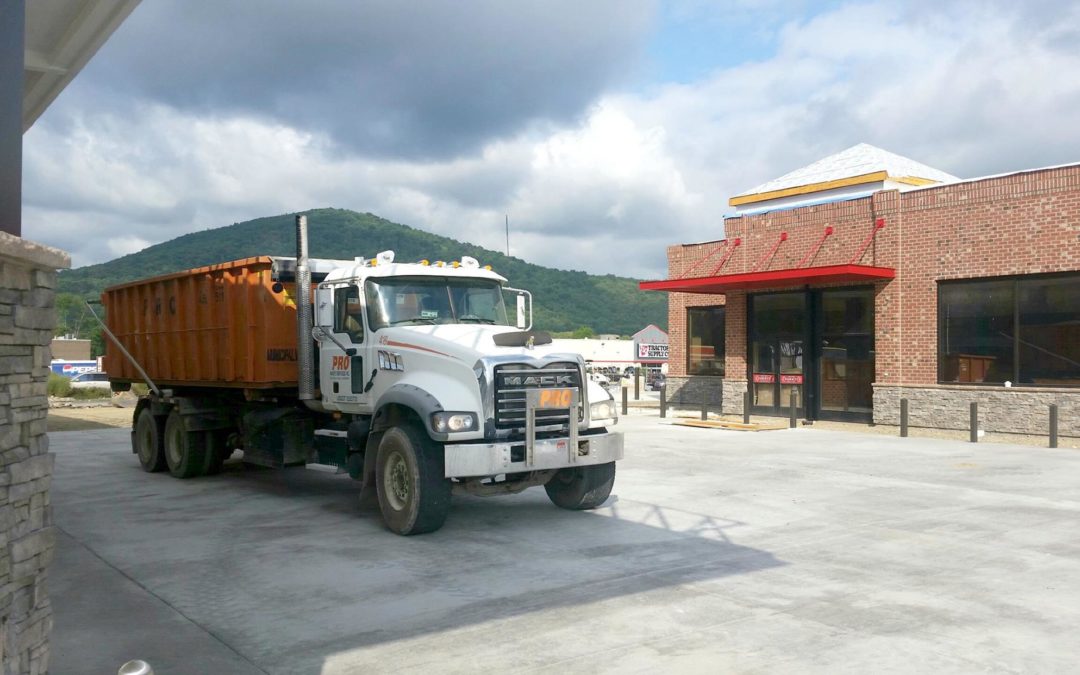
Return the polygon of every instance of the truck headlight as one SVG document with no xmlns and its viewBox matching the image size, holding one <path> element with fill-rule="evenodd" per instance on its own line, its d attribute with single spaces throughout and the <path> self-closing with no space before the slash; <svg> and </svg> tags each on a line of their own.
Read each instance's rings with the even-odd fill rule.
<svg viewBox="0 0 1080 675">
<path fill-rule="evenodd" d="M 432 413 L 431 422 L 433 430 L 438 433 L 448 433 L 468 431 L 472 431 L 478 429 L 478 418 L 474 413 L 468 412 L 444 412 Z"/>
<path fill-rule="evenodd" d="M 614 400 L 610 399 L 603 401 L 597 402 L 590 404 L 590 420 L 615 419 L 618 417 L 617 408 Z"/>
</svg>

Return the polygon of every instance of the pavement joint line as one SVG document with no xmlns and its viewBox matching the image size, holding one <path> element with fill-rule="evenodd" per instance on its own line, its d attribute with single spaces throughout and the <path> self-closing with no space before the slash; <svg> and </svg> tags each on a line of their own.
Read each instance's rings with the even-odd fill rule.
<svg viewBox="0 0 1080 675">
<path fill-rule="evenodd" d="M 163 604 L 199 630 L 212 638 L 231 652 L 260 672 L 266 675 L 272 674 L 257 664 L 222 638 L 187 615 L 164 598 L 106 559 L 91 547 L 68 532 L 58 525 L 54 525 L 59 531 L 83 548 L 105 565 Z"/>
</svg>

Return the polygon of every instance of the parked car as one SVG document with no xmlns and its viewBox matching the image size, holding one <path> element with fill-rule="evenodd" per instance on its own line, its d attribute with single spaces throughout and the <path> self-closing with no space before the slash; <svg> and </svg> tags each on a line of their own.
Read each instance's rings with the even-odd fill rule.
<svg viewBox="0 0 1080 675">
<path fill-rule="evenodd" d="M 74 389 L 109 389 L 110 387 L 108 376 L 105 372 L 90 372 L 77 375 L 71 379 L 71 387 Z"/>
<path fill-rule="evenodd" d="M 648 389 L 652 391 L 660 391 L 666 383 L 666 376 L 662 374 L 659 374 L 648 383 Z"/>
</svg>

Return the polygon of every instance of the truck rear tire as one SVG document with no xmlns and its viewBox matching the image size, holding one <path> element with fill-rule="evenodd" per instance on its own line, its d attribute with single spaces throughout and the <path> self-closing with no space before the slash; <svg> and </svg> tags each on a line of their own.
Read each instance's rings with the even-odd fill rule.
<svg viewBox="0 0 1080 675">
<path fill-rule="evenodd" d="M 141 466 L 145 472 L 159 472 L 166 468 L 166 461 L 164 447 L 164 426 L 160 419 L 152 414 L 149 407 L 144 407 L 137 418 L 132 434 L 132 440 L 133 448 L 138 457 Z"/>
<path fill-rule="evenodd" d="M 571 510 L 585 510 L 598 508 L 608 498 L 613 487 L 615 476 L 615 461 L 603 464 L 560 469 L 544 486 L 549 498 L 556 506 Z"/>
<path fill-rule="evenodd" d="M 444 455 L 442 447 L 429 439 L 423 431 L 410 425 L 392 427 L 385 432 L 379 444 L 376 462 L 376 489 L 381 512 L 387 528 L 400 535 L 411 535 L 432 532 L 442 527 L 448 514 L 451 494 L 451 481 L 444 476 Z"/>
<path fill-rule="evenodd" d="M 207 468 L 207 454 L 206 433 L 202 431 L 194 432 L 187 431 L 180 413 L 174 409 L 168 416 L 165 424 L 164 435 L 165 457 L 170 472 L 174 477 L 183 479 L 195 477 L 203 474 Z"/>
</svg>

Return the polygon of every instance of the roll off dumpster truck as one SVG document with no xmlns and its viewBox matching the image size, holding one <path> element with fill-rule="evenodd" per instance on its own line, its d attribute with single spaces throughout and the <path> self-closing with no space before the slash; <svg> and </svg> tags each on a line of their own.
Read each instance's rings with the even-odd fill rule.
<svg viewBox="0 0 1080 675">
<path fill-rule="evenodd" d="M 617 423 L 617 406 L 609 393 L 587 377 L 582 356 L 553 349 L 549 334 L 532 329 L 532 298 L 528 292 L 506 286 L 507 280 L 476 260 L 399 262 L 392 251 L 350 260 L 308 259 L 306 217 L 297 215 L 297 257 L 253 257 L 110 287 L 101 294 L 111 344 L 103 364 L 115 392 L 144 380 L 150 388 L 133 409 L 131 443 L 143 470 L 187 478 L 216 473 L 238 449 L 245 463 L 280 468 L 316 463 L 335 466 L 360 482 L 360 501 L 378 505 L 387 528 L 401 536 L 435 531 L 445 523 L 452 494 L 500 495 L 543 485 L 553 504 L 570 510 L 593 509 L 608 499 L 623 450 L 623 436 L 608 429 Z M 514 298 L 515 322 L 508 321 L 506 297 Z"/>
</svg>

